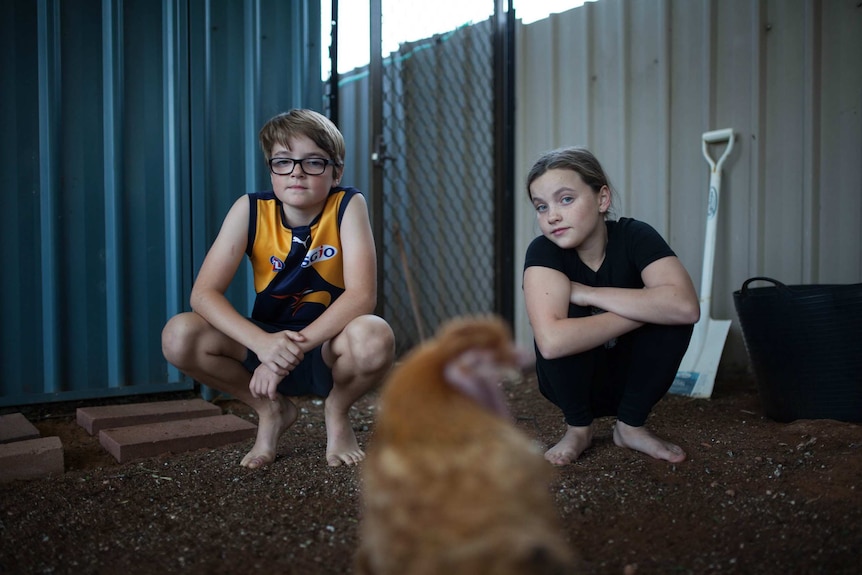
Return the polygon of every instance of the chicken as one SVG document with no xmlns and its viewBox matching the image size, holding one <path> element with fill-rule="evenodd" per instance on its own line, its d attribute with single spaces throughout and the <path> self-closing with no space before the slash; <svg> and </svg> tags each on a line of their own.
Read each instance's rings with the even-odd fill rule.
<svg viewBox="0 0 862 575">
<path fill-rule="evenodd" d="M 507 370 L 518 369 L 519 355 L 506 324 L 496 317 L 454 319 L 442 326 L 434 339 L 417 347 L 390 374 L 382 387 L 378 415 L 361 474 L 362 519 L 359 528 L 359 546 L 355 559 L 355 573 L 362 575 L 489 575 L 573 573 L 576 555 L 564 539 L 549 489 L 553 470 L 532 440 L 511 421 L 500 384 Z"/>
</svg>

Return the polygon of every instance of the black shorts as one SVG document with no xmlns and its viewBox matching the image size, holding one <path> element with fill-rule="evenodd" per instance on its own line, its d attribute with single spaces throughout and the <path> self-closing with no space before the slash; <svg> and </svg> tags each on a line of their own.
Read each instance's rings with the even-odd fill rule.
<svg viewBox="0 0 862 575">
<path fill-rule="evenodd" d="M 311 395 L 326 398 L 329 394 L 333 386 L 333 381 L 331 369 L 325 363 L 322 356 L 322 346 L 318 346 L 306 353 L 303 359 L 278 385 L 277 389 L 280 394 L 287 396 L 302 396 Z M 253 372 L 261 363 L 256 354 L 249 349 L 245 360 L 242 364 L 248 371 Z M 254 323 L 269 333 L 273 333 L 287 329 L 283 326 L 265 323 L 254 319 L 249 319 Z"/>
</svg>

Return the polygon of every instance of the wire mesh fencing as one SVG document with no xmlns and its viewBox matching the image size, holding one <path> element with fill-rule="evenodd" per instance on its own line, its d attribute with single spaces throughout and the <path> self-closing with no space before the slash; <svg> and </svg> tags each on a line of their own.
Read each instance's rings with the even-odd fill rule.
<svg viewBox="0 0 862 575">
<path fill-rule="evenodd" d="M 421 41 L 405 43 L 383 60 L 383 127 L 381 160 L 384 164 L 382 263 L 384 274 L 380 291 L 384 316 L 395 329 L 399 355 L 432 333 L 449 317 L 494 312 L 494 197 L 494 148 L 493 29 L 490 19 Z M 398 24 L 384 19 L 383 26 Z"/>
</svg>

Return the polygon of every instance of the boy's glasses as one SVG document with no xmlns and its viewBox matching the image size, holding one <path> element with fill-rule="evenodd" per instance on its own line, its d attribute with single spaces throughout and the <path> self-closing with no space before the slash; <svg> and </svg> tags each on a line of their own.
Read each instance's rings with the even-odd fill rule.
<svg viewBox="0 0 862 575">
<path fill-rule="evenodd" d="M 306 175 L 320 175 L 324 173 L 328 165 L 336 165 L 336 163 L 330 160 L 321 158 L 307 158 L 303 159 L 281 158 L 273 158 L 269 160 L 269 166 L 272 173 L 276 175 L 280 175 L 284 176 L 292 174 L 298 164 Z"/>
</svg>

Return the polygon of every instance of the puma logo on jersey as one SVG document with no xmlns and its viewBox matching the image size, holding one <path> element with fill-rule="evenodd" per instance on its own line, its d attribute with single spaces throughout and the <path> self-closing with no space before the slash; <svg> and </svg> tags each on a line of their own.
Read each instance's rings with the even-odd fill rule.
<svg viewBox="0 0 862 575">
<path fill-rule="evenodd" d="M 303 247 L 307 249 L 308 247 L 307 243 L 310 239 L 310 235 L 304 240 L 300 239 L 299 237 L 295 236 L 292 237 L 292 242 L 301 244 Z"/>
</svg>

